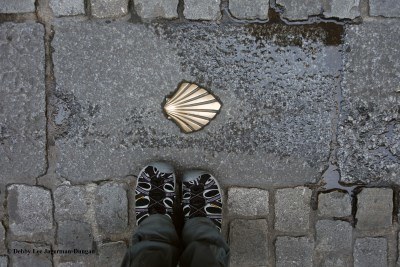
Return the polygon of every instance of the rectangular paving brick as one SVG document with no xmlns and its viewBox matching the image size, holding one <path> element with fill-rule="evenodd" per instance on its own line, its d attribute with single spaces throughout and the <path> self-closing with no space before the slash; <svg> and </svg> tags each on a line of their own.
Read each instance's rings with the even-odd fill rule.
<svg viewBox="0 0 400 267">
<path fill-rule="evenodd" d="M 157 155 L 163 155 L 163 160 L 173 162 L 177 169 L 190 168 L 208 169 L 224 185 L 255 187 L 275 185 L 301 185 L 314 182 L 320 177 L 320 170 L 326 166 L 330 151 L 332 121 L 331 117 L 336 108 L 336 91 L 340 86 L 341 48 L 333 45 L 325 46 L 328 32 L 317 26 L 310 31 L 310 27 L 298 26 L 291 34 L 296 41 L 278 42 L 283 37 L 278 32 L 291 30 L 283 25 L 254 25 L 248 28 L 242 25 L 210 24 L 166 24 L 157 28 L 132 23 L 95 21 L 74 22 L 58 21 L 54 27 L 56 33 L 52 42 L 54 69 L 57 85 L 52 120 L 57 126 L 56 145 L 58 152 L 57 173 L 76 183 L 109 179 L 136 173 Z M 188 135 L 183 134 L 175 124 L 165 118 L 160 104 L 172 93 L 183 80 L 194 81 L 212 92 L 224 102 L 221 111 L 212 122 L 201 131 Z M 309 31 L 312 40 L 297 32 Z M 257 35 L 261 32 L 271 33 L 271 36 Z"/>
<path fill-rule="evenodd" d="M 378 188 L 364 188 L 357 196 L 357 210 L 356 217 L 357 221 L 356 228 L 363 230 L 369 230 L 387 228 L 392 225 L 393 199 L 393 193 L 392 189 Z"/>
<path fill-rule="evenodd" d="M 310 207 L 312 191 L 305 187 L 298 187 L 294 188 L 280 189 L 276 191 L 275 200 L 275 229 L 279 231 L 288 232 L 299 232 L 297 233 L 305 232 L 309 229 L 310 225 L 310 215 L 311 207 Z"/>
<path fill-rule="evenodd" d="M 377 266 L 388 266 L 387 257 L 387 242 L 386 238 L 358 238 L 355 242 L 353 255 L 354 259 L 354 267 Z"/>
<path fill-rule="evenodd" d="M 230 188 L 228 191 L 228 206 L 229 214 L 235 216 L 235 215 L 244 216 L 267 216 L 269 211 L 269 198 L 268 200 L 269 195 L 268 191 L 255 188 Z"/>
<path fill-rule="evenodd" d="M 134 3 L 135 10 L 140 17 L 144 19 L 166 18 L 169 19 L 177 18 L 178 14 L 177 12 L 179 0 L 135 0 Z"/>
<path fill-rule="evenodd" d="M 75 249 L 84 250 L 92 250 L 93 246 L 93 236 L 91 228 L 89 224 L 83 222 L 68 220 L 58 222 L 57 237 L 57 249 L 64 250 L 71 250 Z M 76 255 L 72 256 L 76 258 Z"/>
<path fill-rule="evenodd" d="M 0 154 L 2 158 L 0 162 L 0 182 L 5 183 L 16 182 L 35 183 L 35 178 L 46 173 L 46 131 L 44 69 L 44 30 L 41 24 L 37 23 L 1 23 L 0 28 L 0 121 Z M 9 1 L 18 3 L 21 1 Z M 0 7 L 4 7 L 1 1 Z"/>
<path fill-rule="evenodd" d="M 96 18 L 107 18 L 123 16 L 127 14 L 128 12 L 128 0 L 92 0 L 90 1 L 91 7 L 91 15 Z"/>
<path fill-rule="evenodd" d="M 314 242 L 311 238 L 305 237 L 290 237 L 284 236 L 282 237 L 278 237 L 275 244 L 276 262 L 276 267 L 284 267 L 307 266 L 313 266 L 313 256 Z"/>
<path fill-rule="evenodd" d="M 318 215 L 324 217 L 343 217 L 350 216 L 352 211 L 352 201 L 350 195 L 346 193 L 337 191 L 326 193 L 320 193 L 318 196 Z"/>
<path fill-rule="evenodd" d="M 325 220 L 321 220 L 316 223 L 316 250 L 320 252 L 340 252 L 344 254 L 352 250 L 352 227 L 349 222 L 339 221 Z"/>
<path fill-rule="evenodd" d="M 398 47 L 398 38 L 400 31 L 400 23 L 392 18 L 384 20 L 366 21 L 359 25 L 347 25 L 344 38 L 346 50 L 344 57 L 344 66 L 342 89 L 342 101 L 338 135 L 338 161 L 341 173 L 341 181 L 349 183 L 363 183 L 371 185 L 386 182 L 400 184 L 400 124 L 396 123 L 400 117 L 398 110 L 398 93 L 400 78 L 398 74 L 400 71 Z"/>
<path fill-rule="evenodd" d="M 232 267 L 255 266 L 267 266 L 268 260 L 267 242 L 268 234 L 267 221 L 263 219 L 257 220 L 234 220 L 230 223 L 229 244 L 231 250 L 230 265 Z"/>
<path fill-rule="evenodd" d="M 283 8 L 282 17 L 286 19 L 294 21 L 297 20 L 307 20 L 311 16 L 320 15 L 322 10 L 323 5 L 321 0 L 309 0 L 305 1 L 289 0 L 276 0 L 277 5 Z"/>
<path fill-rule="evenodd" d="M 121 264 L 127 249 L 126 243 L 122 241 L 117 241 L 119 242 L 111 242 L 102 244 L 98 246 L 99 254 L 97 263 L 96 267 L 107 267 L 111 264 L 109 263 L 111 262 L 115 263 L 115 266 L 120 266 Z"/>
<path fill-rule="evenodd" d="M 269 0 L 230 0 L 229 3 L 229 10 L 231 14 L 235 17 L 239 19 L 248 19 L 250 20 L 255 19 L 259 19 L 264 20 L 268 19 L 269 4 Z"/>
<path fill-rule="evenodd" d="M 34 12 L 35 10 L 35 0 L 0 0 L 0 13 L 21 13 Z"/>
<path fill-rule="evenodd" d="M 395 17 L 398 18 L 400 17 L 400 2 L 396 0 L 369 0 L 369 12 L 371 16 Z"/>
<path fill-rule="evenodd" d="M 53 206 L 50 191 L 44 189 L 40 187 L 23 185 L 12 185 L 7 188 L 8 192 L 7 203 L 9 219 L 9 230 L 11 234 L 27 241 L 31 242 L 36 240 L 40 241 L 49 239 L 52 235 L 53 223 L 53 216 L 52 212 Z"/>
<path fill-rule="evenodd" d="M 62 16 L 85 15 L 85 7 L 84 0 L 50 0 L 50 7 L 52 10 L 55 16 L 59 17 Z"/>
<path fill-rule="evenodd" d="M 183 13 L 185 17 L 186 18 L 190 20 L 217 20 L 221 18 L 220 4 L 220 0 L 184 0 L 184 9 Z"/>
<path fill-rule="evenodd" d="M 323 13 L 324 17 L 328 18 L 349 19 L 355 19 L 355 18 L 360 16 L 361 15 L 360 10 L 360 0 L 333 0 L 327 2 L 327 6 L 323 9 L 325 10 Z"/>
<path fill-rule="evenodd" d="M 89 205 L 86 199 L 86 192 L 84 186 L 59 186 L 54 192 L 55 216 L 56 220 L 69 219 L 84 221 L 84 214 L 88 211 Z"/>
<path fill-rule="evenodd" d="M 10 251 L 11 249 L 10 255 L 12 266 L 28 266 L 53 267 L 52 260 L 52 254 L 49 252 L 51 248 L 50 245 L 42 244 L 38 243 L 14 242 L 16 241 L 10 243 Z M 42 251 L 42 253 L 31 253 L 35 250 L 36 251 Z M 27 253 L 17 253 L 24 251 Z M 29 251 L 30 253 L 26 252 Z"/>
</svg>

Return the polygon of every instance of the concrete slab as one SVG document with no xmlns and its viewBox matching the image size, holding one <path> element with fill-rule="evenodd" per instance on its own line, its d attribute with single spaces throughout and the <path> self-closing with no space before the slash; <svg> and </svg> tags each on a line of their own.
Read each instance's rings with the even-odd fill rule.
<svg viewBox="0 0 400 267">
<path fill-rule="evenodd" d="M 400 98 L 399 90 L 400 76 L 399 54 L 400 49 L 398 38 L 400 31 L 400 23 L 394 20 L 386 20 L 382 21 L 365 22 L 361 25 L 351 25 L 346 28 L 345 40 L 346 50 L 343 82 L 342 103 L 338 139 L 339 143 L 338 160 L 343 182 L 352 183 L 366 183 L 371 184 L 400 183 L 400 126 L 399 122 L 400 116 L 399 102 Z"/>
<path fill-rule="evenodd" d="M 47 165 L 46 160 L 46 131 L 44 69 L 44 31 L 42 25 L 35 23 L 1 23 L 0 28 L 0 142 L 0 183 L 20 182 L 34 184 L 35 178 L 45 173 Z"/>
<path fill-rule="evenodd" d="M 194 23 L 187 25 L 172 24 L 147 26 L 127 23 L 84 22 L 78 23 L 61 22 L 54 27 L 56 32 L 52 45 L 55 50 L 53 54 L 57 84 L 54 121 L 58 128 L 56 146 L 59 152 L 57 173 L 76 183 L 135 175 L 148 161 L 163 160 L 172 162 L 178 169 L 191 168 L 202 168 L 213 172 L 222 185 L 240 185 L 264 187 L 272 185 L 299 185 L 317 180 L 326 166 L 330 151 L 332 116 L 334 112 L 342 60 L 339 46 L 332 45 L 329 33 L 318 26 L 299 26 L 283 35 L 279 33 L 289 29 L 282 25 L 240 26 Z M 189 135 L 182 133 L 174 123 L 167 120 L 163 114 L 161 105 L 165 98 L 173 92 L 182 81 L 195 82 L 213 92 L 224 103 L 220 114 L 203 130 Z"/>
</svg>

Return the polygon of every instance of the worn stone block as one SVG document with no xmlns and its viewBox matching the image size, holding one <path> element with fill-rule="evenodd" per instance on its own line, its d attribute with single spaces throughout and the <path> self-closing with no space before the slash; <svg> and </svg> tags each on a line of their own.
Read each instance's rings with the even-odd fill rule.
<svg viewBox="0 0 400 267">
<path fill-rule="evenodd" d="M 353 265 L 352 266 L 353 261 L 351 259 L 351 255 L 346 255 L 342 253 L 329 253 L 326 255 L 322 255 L 321 264 L 317 266 L 326 267 L 352 267 Z M 347 252 L 351 254 L 351 251 Z"/>
<path fill-rule="evenodd" d="M 77 220 L 84 220 L 84 216 L 87 211 L 89 207 L 89 203 L 87 202 L 86 198 L 85 188 L 81 186 L 59 186 L 54 192 L 55 212 L 55 216 L 56 220 L 64 220 L 68 219 Z"/>
<path fill-rule="evenodd" d="M 354 267 L 377 266 L 388 266 L 387 257 L 387 242 L 386 238 L 358 238 L 355 242 L 353 255 L 354 261 Z"/>
<path fill-rule="evenodd" d="M 311 16 L 320 15 L 323 9 L 323 5 L 321 0 L 307 0 L 303 1 L 291 0 L 276 0 L 276 4 L 282 7 L 284 11 L 282 17 L 289 20 L 307 20 Z"/>
<path fill-rule="evenodd" d="M 276 267 L 308 266 L 313 266 L 313 254 L 314 244 L 313 240 L 307 237 L 290 237 L 285 236 L 277 238 L 275 246 L 276 252 Z"/>
<path fill-rule="evenodd" d="M 63 16 L 67 16 L 80 15 L 85 14 L 85 9 L 84 0 L 50 0 L 50 6 L 53 11 L 54 15 L 58 17 Z"/>
<path fill-rule="evenodd" d="M 142 18 L 146 19 L 163 18 L 172 19 L 178 17 L 177 8 L 178 8 L 179 0 L 135 0 L 134 3 L 135 9 L 138 15 Z"/>
<path fill-rule="evenodd" d="M 184 11 L 183 11 L 185 18 L 189 19 L 190 20 L 217 20 L 221 18 L 220 4 L 220 0 L 185 0 L 184 3 Z"/>
<path fill-rule="evenodd" d="M 324 217 L 340 217 L 351 216 L 352 202 L 350 195 L 343 192 L 335 191 L 334 192 L 324 193 L 319 194 L 318 199 L 318 215 Z"/>
<path fill-rule="evenodd" d="M 275 229 L 280 231 L 291 232 L 305 232 L 309 229 L 310 225 L 310 204 L 312 191 L 305 187 L 298 187 L 294 188 L 280 189 L 276 191 L 275 200 Z"/>
<path fill-rule="evenodd" d="M 345 64 L 343 73 L 341 109 L 338 136 L 338 161 L 341 172 L 341 181 L 348 183 L 380 184 L 386 182 L 400 184 L 400 124 L 396 123 L 400 117 L 398 110 L 398 93 L 400 78 L 398 74 L 400 71 L 398 47 L 398 40 L 396 36 L 400 35 L 400 23 L 390 19 L 363 23 L 359 25 L 347 25 L 344 38 L 346 50 L 344 57 Z"/>
<path fill-rule="evenodd" d="M 114 233 L 124 231 L 127 226 L 128 222 L 128 211 L 127 196 L 126 191 L 123 185 L 111 183 L 107 183 L 102 185 L 101 185 L 96 189 L 95 198 L 95 210 L 97 223 L 101 230 L 107 233 Z"/>
<path fill-rule="evenodd" d="M 98 262 L 96 266 L 101 267 L 108 267 L 110 264 L 110 262 L 114 262 L 116 266 L 120 266 L 124 257 L 127 248 L 126 243 L 122 241 L 117 241 L 119 242 L 112 242 L 99 245 L 99 253 Z"/>
<path fill-rule="evenodd" d="M 19 1 L 13 0 L 0 0 L 0 13 L 20 13 L 35 12 L 35 0 L 17 0 Z"/>
<path fill-rule="evenodd" d="M 91 5 L 91 15 L 96 18 L 106 18 L 123 16 L 127 14 L 128 12 L 128 0 L 92 0 L 90 1 Z"/>
<path fill-rule="evenodd" d="M 138 173 L 143 166 L 154 160 L 155 155 L 162 155 L 163 160 L 173 162 L 176 169 L 195 168 L 210 170 L 224 186 L 264 187 L 269 186 L 290 186 L 316 182 L 327 165 L 330 152 L 329 145 L 332 139 L 332 116 L 336 106 L 336 94 L 339 89 L 342 61 L 340 47 L 331 43 L 330 32 L 317 25 L 297 26 L 294 32 L 292 26 L 280 24 L 253 25 L 247 28 L 242 25 L 195 23 L 171 23 L 149 27 L 139 24 L 120 22 L 88 21 L 77 23 L 63 20 L 55 23 L 55 35 L 52 43 L 55 78 L 57 82 L 54 103 L 55 111 L 51 118 L 57 126 L 55 145 L 58 151 L 57 173 L 75 183 L 104 180 Z M 221 111 L 212 122 L 201 131 L 188 135 L 183 134 L 174 123 L 166 119 L 160 106 L 164 98 L 172 93 L 183 79 L 197 83 L 214 93 L 224 103 Z M 286 38 L 288 30 L 292 38 Z"/>
<path fill-rule="evenodd" d="M 85 267 L 84 263 L 82 262 L 61 262 L 63 263 L 59 263 L 58 266 L 59 267 Z"/>
<path fill-rule="evenodd" d="M 53 227 L 52 202 L 50 192 L 40 187 L 21 185 L 12 185 L 8 187 L 8 196 L 7 200 L 8 204 L 9 226 L 10 233 L 16 236 L 24 236 L 30 241 L 37 239 L 40 240 L 47 236 L 51 236 L 51 231 Z"/>
<path fill-rule="evenodd" d="M 230 1 L 229 2 L 229 10 L 231 14 L 235 17 L 239 19 L 259 19 L 264 20 L 268 19 L 269 4 L 269 0 L 232 0 Z"/>
<path fill-rule="evenodd" d="M 263 190 L 255 188 L 230 188 L 228 192 L 228 209 L 230 215 L 249 216 L 264 216 L 268 215 L 269 206 L 269 194 L 267 190 Z"/>
<path fill-rule="evenodd" d="M 46 160 L 46 131 L 44 69 L 44 31 L 42 25 L 35 23 L 1 23 L 0 28 L 0 141 L 0 154 L 2 159 L 0 163 L 0 183 L 7 184 L 11 182 L 35 183 L 35 178 L 45 173 L 47 165 Z M 9 1 L 15 3 L 22 3 L 25 1 Z M 0 9 L 4 6 L 0 0 Z"/>
<path fill-rule="evenodd" d="M 360 16 L 360 0 L 334 0 L 332 1 L 328 1 L 327 4 L 328 5 L 323 13 L 324 17 L 330 18 L 331 17 L 342 19 L 355 19 L 355 18 Z"/>
<path fill-rule="evenodd" d="M 7 252 L 6 246 L 5 243 L 5 230 L 3 225 L 0 221 L 0 253 L 2 254 L 6 254 Z M 0 265 L 1 267 L 1 263 Z"/>
<path fill-rule="evenodd" d="M 57 239 L 58 249 L 65 250 L 77 249 L 82 250 L 92 250 L 93 237 L 90 225 L 86 223 L 77 221 L 62 221 L 58 223 Z"/>
<path fill-rule="evenodd" d="M 316 223 L 316 250 L 323 252 L 332 252 L 332 251 L 345 253 L 351 250 L 352 244 L 352 226 L 347 222 L 341 221 L 321 220 Z"/>
<path fill-rule="evenodd" d="M 15 242 L 11 242 L 10 249 L 11 250 L 10 255 L 12 266 L 29 266 L 52 267 L 53 265 L 51 260 L 52 254 L 49 252 L 51 248 L 49 245 L 35 243 L 31 243 L 19 242 L 13 241 Z M 42 253 L 33 253 L 34 249 L 36 251 L 42 251 Z"/>
<path fill-rule="evenodd" d="M 357 211 L 356 216 L 357 222 L 356 227 L 363 230 L 374 229 L 389 228 L 392 224 L 393 200 L 393 193 L 392 189 L 378 188 L 364 188 L 357 196 Z"/>
<path fill-rule="evenodd" d="M 231 252 L 230 263 L 230 267 L 255 266 L 267 266 L 268 259 L 267 244 L 268 232 L 267 221 L 263 219 L 257 220 L 233 220 L 230 225 L 230 231 L 229 235 Z"/>
<path fill-rule="evenodd" d="M 397 18 L 400 17 L 400 2 L 396 0 L 369 0 L 369 12 L 371 16 L 395 17 Z"/>
<path fill-rule="evenodd" d="M 6 256 L 0 256 L 0 267 L 8 267 L 8 257 Z"/>
</svg>

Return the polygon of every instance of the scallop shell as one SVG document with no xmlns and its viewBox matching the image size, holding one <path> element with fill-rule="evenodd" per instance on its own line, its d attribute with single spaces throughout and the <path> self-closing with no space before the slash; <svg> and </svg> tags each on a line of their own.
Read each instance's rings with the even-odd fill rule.
<svg viewBox="0 0 400 267">
<path fill-rule="evenodd" d="M 189 133 L 197 131 L 206 126 L 217 114 L 221 108 L 221 104 L 211 93 L 195 84 L 183 83 L 171 98 L 167 98 L 164 110 L 168 116 L 168 119 L 172 119 L 185 133 Z"/>
</svg>

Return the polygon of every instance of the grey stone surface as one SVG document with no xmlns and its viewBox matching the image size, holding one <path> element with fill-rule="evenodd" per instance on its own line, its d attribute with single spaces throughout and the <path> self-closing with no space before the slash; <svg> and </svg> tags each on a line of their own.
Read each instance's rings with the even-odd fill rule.
<svg viewBox="0 0 400 267">
<path fill-rule="evenodd" d="M 313 254 L 314 244 L 313 240 L 307 237 L 290 237 L 285 236 L 277 238 L 275 246 L 276 252 L 276 267 L 308 266 L 313 266 Z"/>
<path fill-rule="evenodd" d="M 346 193 L 337 191 L 332 192 L 319 194 L 318 199 L 318 215 L 322 217 L 343 217 L 351 215 L 352 207 L 352 201 L 350 195 Z"/>
<path fill-rule="evenodd" d="M 311 209 L 310 207 L 311 197 L 312 191 L 305 187 L 298 187 L 296 188 L 292 188 L 280 189 L 276 191 L 275 200 L 275 229 L 280 231 L 289 232 L 305 232 L 309 229 L 310 225 L 310 213 Z"/>
<path fill-rule="evenodd" d="M 32 241 L 36 239 L 41 240 L 44 236 L 49 236 L 53 233 L 51 231 L 53 227 L 52 202 L 50 192 L 40 187 L 21 185 L 12 185 L 8 187 L 8 192 L 7 203 L 9 219 L 9 229 L 10 233 L 16 236 L 23 236 L 27 238 L 27 240 Z M 41 235 L 36 237 L 35 235 Z"/>
<path fill-rule="evenodd" d="M 276 0 L 277 5 L 282 7 L 284 11 L 282 14 L 282 17 L 289 20 L 307 20 L 311 16 L 320 15 L 323 8 L 323 4 L 321 0 L 307 0 L 303 1 L 291 0 Z"/>
<path fill-rule="evenodd" d="M 8 257 L 6 256 L 0 256 L 0 267 L 8 267 Z"/>
<path fill-rule="evenodd" d="M 84 263 L 82 262 L 62 262 L 58 264 L 58 267 L 85 267 Z"/>
<path fill-rule="evenodd" d="M 259 19 L 264 20 L 268 19 L 269 1 L 270 0 L 232 0 L 230 1 L 229 2 L 229 10 L 231 14 L 235 17 L 239 19 Z"/>
<path fill-rule="evenodd" d="M 267 266 L 268 261 L 267 242 L 268 234 L 267 221 L 263 219 L 257 220 L 233 220 L 230 225 L 229 244 L 231 250 L 230 265 L 231 267 L 254 266 Z"/>
<path fill-rule="evenodd" d="M 356 216 L 357 222 L 356 227 L 363 230 L 374 229 L 389 228 L 392 224 L 393 200 L 393 193 L 392 189 L 378 188 L 364 188 L 357 196 L 357 211 Z"/>
<path fill-rule="evenodd" d="M 5 230 L 3 225 L 0 221 L 0 253 L 2 254 L 6 254 L 6 249 L 7 251 L 6 247 L 5 242 Z"/>
<path fill-rule="evenodd" d="M 319 266 L 324 267 L 351 267 L 353 266 L 353 262 L 350 255 L 345 255 L 341 253 L 330 253 L 326 255 L 321 259 L 321 265 L 317 265 Z M 347 252 L 351 254 L 351 251 Z"/>
<path fill-rule="evenodd" d="M 190 20 L 217 20 L 221 18 L 220 4 L 220 0 L 184 0 L 184 9 L 183 13 L 185 17 L 186 18 Z"/>
<path fill-rule="evenodd" d="M 395 17 L 397 18 L 400 17 L 400 2 L 396 0 L 369 0 L 369 12 L 371 16 Z"/>
<path fill-rule="evenodd" d="M 19 1 L 13 0 L 0 0 L 0 13 L 21 13 L 34 12 L 35 10 L 35 0 L 17 0 Z"/>
<path fill-rule="evenodd" d="M 137 13 L 140 17 L 145 19 L 164 18 L 171 19 L 179 17 L 177 11 L 179 0 L 134 0 L 134 6 Z"/>
<path fill-rule="evenodd" d="M 93 237 L 91 228 L 89 224 L 83 222 L 75 221 L 62 221 L 58 223 L 57 240 L 57 248 L 63 250 L 72 250 L 76 249 L 83 250 L 92 250 Z"/>
<path fill-rule="evenodd" d="M 0 154 L 1 158 L 0 165 L 0 183 L 17 182 L 34 183 L 37 176 L 46 173 L 46 131 L 44 69 L 44 29 L 39 23 L 1 23 L 0 28 L 0 126 Z M 11 1 L 16 3 L 20 1 Z M 0 7 L 4 5 L 0 3 Z"/>
<path fill-rule="evenodd" d="M 66 219 L 79 220 L 84 220 L 84 216 L 87 211 L 89 207 L 89 204 L 86 199 L 86 192 L 84 187 L 80 186 L 59 186 L 54 192 L 55 214 L 55 219 L 58 220 Z"/>
<path fill-rule="evenodd" d="M 84 0 L 50 0 L 50 6 L 53 11 L 54 15 L 58 17 L 61 16 L 67 16 L 80 15 L 85 14 L 85 9 Z"/>
<path fill-rule="evenodd" d="M 334 0 L 332 1 L 328 1 L 327 4 L 328 6 L 323 13 L 324 17 L 330 18 L 331 17 L 342 19 L 355 19 L 355 18 L 360 16 L 360 0 Z"/>
<path fill-rule="evenodd" d="M 51 253 L 49 253 L 51 246 L 37 243 L 33 243 L 19 242 L 13 241 L 15 242 L 11 242 L 10 249 L 11 266 L 29 266 L 52 267 L 53 265 L 51 259 Z M 32 253 L 35 251 L 37 253 Z"/>
<path fill-rule="evenodd" d="M 338 135 L 338 160 L 343 182 L 355 183 L 380 184 L 388 182 L 400 183 L 400 124 L 398 123 L 400 116 L 398 102 L 399 93 L 395 91 L 399 89 L 400 78 L 398 74 L 400 70 L 398 47 L 398 36 L 400 32 L 400 23 L 391 19 L 371 22 L 365 22 L 360 25 L 347 25 L 344 39 L 347 52 L 344 59 L 345 64 L 342 88 L 342 103 Z"/>
<path fill-rule="evenodd" d="M 128 222 L 128 211 L 127 194 L 125 189 L 123 185 L 111 183 L 107 183 L 100 186 L 96 189 L 95 196 L 95 210 L 97 223 L 100 228 L 103 232 L 110 233 L 115 233 L 124 231 L 127 226 Z"/>
<path fill-rule="evenodd" d="M 377 266 L 388 266 L 387 257 L 387 242 L 386 238 L 358 238 L 355 242 L 353 255 L 354 259 L 354 267 Z"/>
<path fill-rule="evenodd" d="M 117 241 L 119 242 L 112 242 L 99 245 L 98 250 L 99 250 L 99 254 L 98 261 L 96 266 L 101 267 L 106 267 L 110 266 L 110 262 L 114 262 L 115 266 L 120 266 L 124 257 L 127 248 L 126 243 L 122 241 Z"/>
<path fill-rule="evenodd" d="M 75 182 L 109 179 L 137 173 L 148 161 L 163 160 L 173 163 L 176 168 L 200 168 L 212 171 L 222 185 L 231 185 L 251 187 L 275 185 L 299 185 L 315 181 L 326 166 L 331 138 L 331 116 L 335 109 L 335 98 L 340 79 L 341 57 L 339 46 L 325 46 L 327 32 L 316 26 L 299 26 L 295 32 L 285 25 L 254 25 L 245 28 L 241 25 L 191 24 L 170 24 L 158 27 L 117 22 L 107 24 L 103 22 L 60 22 L 55 25 L 55 36 L 51 46 L 55 49 L 53 56 L 57 84 L 55 106 L 57 112 L 53 116 L 59 128 L 56 138 L 56 146 L 59 150 L 57 173 Z M 161 105 L 165 97 L 173 92 L 182 80 L 195 82 L 212 91 L 221 99 L 223 106 L 219 115 L 204 130 L 189 135 L 183 134 L 173 122 L 166 120 L 162 112 Z M 289 31 L 290 39 L 279 35 L 280 31 Z M 306 38 L 296 31 L 307 31 Z"/>
<path fill-rule="evenodd" d="M 123 16 L 127 14 L 128 12 L 128 0 L 92 0 L 90 1 L 91 7 L 91 15 L 96 18 L 106 18 Z"/>
<path fill-rule="evenodd" d="M 322 252 L 332 252 L 332 251 L 345 253 L 351 251 L 352 245 L 352 226 L 347 222 L 341 221 L 321 220 L 316 223 L 316 250 Z"/>
<path fill-rule="evenodd" d="M 229 214 L 235 216 L 235 215 L 244 216 L 264 216 L 268 215 L 269 209 L 268 204 L 269 206 L 269 194 L 267 190 L 263 190 L 255 188 L 230 188 L 228 191 L 228 206 Z"/>
</svg>

